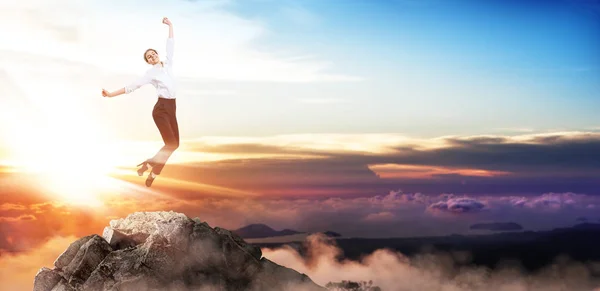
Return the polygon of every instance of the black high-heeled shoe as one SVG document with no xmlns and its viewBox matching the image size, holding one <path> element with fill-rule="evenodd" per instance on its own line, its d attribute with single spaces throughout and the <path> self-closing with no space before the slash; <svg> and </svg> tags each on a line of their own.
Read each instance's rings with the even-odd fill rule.
<svg viewBox="0 0 600 291">
<path fill-rule="evenodd" d="M 137 165 L 138 167 L 141 166 L 142 166 L 141 168 L 137 170 L 138 176 L 143 176 L 144 172 L 148 170 L 149 167 L 148 166 L 149 161 L 147 160 Z"/>
</svg>

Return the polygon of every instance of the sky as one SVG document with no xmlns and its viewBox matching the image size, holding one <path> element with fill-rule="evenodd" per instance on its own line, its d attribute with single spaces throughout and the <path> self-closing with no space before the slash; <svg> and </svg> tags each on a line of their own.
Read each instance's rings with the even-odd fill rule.
<svg viewBox="0 0 600 291">
<path fill-rule="evenodd" d="M 332 230 L 353 237 L 375 237 L 468 234 L 470 225 L 481 222 L 515 222 L 532 231 L 599 220 L 600 194 L 600 118 L 596 111 L 600 104 L 600 2 L 579 0 L 521 1 L 429 0 L 331 1 L 248 0 L 146 1 L 0 0 L 0 65 L 0 193 L 0 251 L 11 253 L 11 263 L 41 251 L 39 265 L 50 265 L 73 238 L 100 232 L 111 220 L 136 211 L 175 210 L 206 221 L 211 225 L 234 229 L 253 223 L 264 223 L 276 229 L 290 228 L 302 231 Z M 178 83 L 177 110 L 182 142 L 151 189 L 144 186 L 133 167 L 163 146 L 150 114 L 157 99 L 152 85 L 111 99 L 101 97 L 101 88 L 114 91 L 132 82 L 148 69 L 142 52 L 153 47 L 164 57 L 168 28 L 160 21 L 165 15 L 173 21 L 175 38 L 174 68 Z M 24 290 L 39 266 L 23 266 Z"/>
</svg>

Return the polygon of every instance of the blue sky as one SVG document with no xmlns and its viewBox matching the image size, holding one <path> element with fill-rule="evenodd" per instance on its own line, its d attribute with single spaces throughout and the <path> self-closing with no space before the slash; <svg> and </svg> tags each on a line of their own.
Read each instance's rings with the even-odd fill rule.
<svg viewBox="0 0 600 291">
<path fill-rule="evenodd" d="M 348 130 L 367 131 L 411 130 L 399 124 L 392 126 L 394 112 L 411 116 L 413 129 L 439 126 L 450 132 L 480 132 L 498 127 L 545 129 L 584 129 L 600 123 L 595 110 L 599 105 L 599 41 L 600 21 L 596 11 L 575 1 L 356 1 L 237 1 L 227 8 L 242 16 L 263 21 L 268 28 L 268 33 L 253 45 L 263 50 L 289 48 L 301 54 L 317 56 L 333 63 L 332 71 L 365 78 L 363 82 L 331 85 L 333 94 L 356 103 L 339 104 L 348 110 L 344 113 L 332 108 L 330 119 L 322 123 L 331 123 L 331 130 L 341 130 L 341 120 L 350 115 L 363 120 L 354 126 L 343 123 Z M 406 89 L 408 84 L 421 84 L 416 88 Z M 430 128 L 432 134 L 443 134 Z M 360 114 L 353 114 L 357 110 L 365 110 Z M 444 112 L 444 108 L 456 113 Z"/>
<path fill-rule="evenodd" d="M 421 50 L 420 55 L 431 57 L 454 58 L 462 64 L 491 65 L 498 69 L 512 62 L 551 67 L 557 65 L 587 67 L 597 48 L 598 40 L 593 37 L 597 32 L 599 21 L 586 6 L 560 1 L 545 1 L 537 3 L 530 1 L 437 1 L 433 0 L 415 1 L 342 1 L 333 0 L 329 1 L 238 1 L 230 7 L 236 12 L 252 18 L 259 18 L 268 22 L 274 34 L 270 40 L 272 45 L 289 44 L 309 48 L 322 48 L 331 57 L 338 53 L 368 52 L 372 55 L 379 53 L 387 59 L 397 59 L 399 52 Z"/>
<path fill-rule="evenodd" d="M 154 89 L 149 87 L 108 102 L 95 96 L 99 86 L 115 90 L 138 77 L 148 68 L 138 57 L 148 46 L 163 50 L 166 31 L 159 18 L 167 14 L 175 23 L 180 84 L 179 113 L 184 138 L 207 136 L 269 136 L 283 134 L 340 133 L 393 133 L 422 137 L 434 137 L 444 135 L 508 134 L 569 130 L 591 130 L 600 127 L 599 107 L 600 45 L 600 19 L 597 8 L 575 0 L 530 1 L 416 0 L 365 1 L 361 0 L 293 1 L 250 0 L 246 1 L 200 1 L 154 2 L 149 6 L 138 0 L 120 2 L 93 1 L 83 6 L 72 0 L 61 0 L 62 11 L 50 14 L 43 1 L 31 0 L 39 16 L 11 20 L 12 12 L 3 19 L 29 32 L 7 31 L 6 36 L 14 41 L 0 44 L 8 63 L 5 68 L 13 83 L 31 98 L 37 98 L 42 87 L 26 86 L 33 82 L 61 90 L 68 87 L 71 93 L 61 97 L 76 100 L 94 122 L 106 127 L 105 131 L 123 138 L 156 139 L 156 131 L 148 114 L 154 103 Z M 56 70 L 62 59 L 82 68 L 66 70 L 57 80 L 25 70 Z M 58 59 L 41 58 L 32 62 L 36 66 L 24 67 L 20 60 L 30 58 L 26 53 L 49 55 Z M 129 117 L 139 118 L 143 124 L 124 122 Z M 4 11 L 17 8 L 21 4 L 4 4 Z M 74 42 L 64 41 L 69 32 Z M 121 118 L 110 118 L 112 112 Z M 73 77 L 82 80 L 73 84 Z M 107 14 L 115 16 L 106 21 Z"/>
<path fill-rule="evenodd" d="M 577 69 L 597 67 L 598 31 L 600 20 L 594 11 L 574 1 L 468 1 L 464 0 L 440 1 L 435 0 L 341 1 L 239 1 L 232 5 L 234 11 L 246 16 L 266 21 L 273 32 L 268 42 L 273 45 L 292 45 L 309 49 L 315 49 L 329 57 L 344 57 L 358 53 L 368 53 L 360 58 L 364 61 L 373 61 L 380 66 L 401 60 L 407 52 L 413 58 L 466 66 L 474 69 L 481 68 L 492 69 L 496 71 L 533 68 L 540 69 Z"/>
</svg>

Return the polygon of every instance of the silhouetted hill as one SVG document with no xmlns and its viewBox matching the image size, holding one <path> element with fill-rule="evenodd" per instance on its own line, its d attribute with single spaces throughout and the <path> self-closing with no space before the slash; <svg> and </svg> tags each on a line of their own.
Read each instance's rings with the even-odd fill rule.
<svg viewBox="0 0 600 291">
<path fill-rule="evenodd" d="M 522 226 L 516 223 L 512 222 L 507 222 L 503 223 L 501 222 L 497 222 L 495 223 L 480 223 L 474 224 L 470 226 L 470 229 L 475 230 L 480 230 L 501 231 L 507 231 L 522 230 L 523 228 Z"/>
<path fill-rule="evenodd" d="M 581 229 L 596 230 L 600 231 L 600 223 L 582 223 L 574 226 L 573 228 L 577 229 Z M 565 229 L 568 230 L 568 229 L 569 228 Z"/>
<path fill-rule="evenodd" d="M 304 232 L 300 232 L 293 230 L 289 229 L 285 229 L 280 231 L 277 231 L 268 226 L 264 224 L 252 224 L 247 226 L 246 226 L 233 231 L 233 232 L 246 239 L 255 238 L 262 238 L 282 236 L 299 234 Z"/>
<path fill-rule="evenodd" d="M 329 237 L 341 237 L 341 234 L 331 231 L 326 231 L 322 234 L 324 234 Z"/>
<path fill-rule="evenodd" d="M 558 257 L 563 255 L 580 262 L 600 261 L 600 224 L 592 223 L 583 223 L 572 227 L 555 229 L 548 231 L 537 231 L 505 232 L 486 235 L 453 235 L 438 237 L 392 238 L 373 239 L 365 238 L 341 238 L 333 239 L 344 253 L 339 259 L 351 259 L 356 260 L 377 250 L 385 248 L 398 251 L 405 255 L 411 256 L 422 253 L 467 251 L 471 259 L 465 263 L 486 266 L 492 268 L 505 261 L 518 261 L 525 270 L 534 271 L 550 264 Z M 289 243 L 294 248 L 299 250 L 302 255 L 307 251 L 302 243 Z M 274 248 L 284 243 L 262 243 L 255 246 Z"/>
</svg>

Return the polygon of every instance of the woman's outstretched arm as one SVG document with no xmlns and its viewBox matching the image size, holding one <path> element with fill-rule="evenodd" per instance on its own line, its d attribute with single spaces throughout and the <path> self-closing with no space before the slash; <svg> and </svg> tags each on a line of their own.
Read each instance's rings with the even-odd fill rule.
<svg viewBox="0 0 600 291">
<path fill-rule="evenodd" d="M 107 97 L 115 97 L 124 94 L 128 94 L 151 82 L 151 76 L 148 71 L 144 76 L 135 81 L 128 85 L 113 92 L 108 92 L 107 90 L 103 89 L 102 90 L 102 96 Z"/>
<path fill-rule="evenodd" d="M 102 96 L 107 97 L 115 97 L 119 95 L 124 94 L 126 93 L 125 88 L 122 88 L 118 90 L 113 92 L 110 92 L 104 89 L 102 89 Z"/>
</svg>

